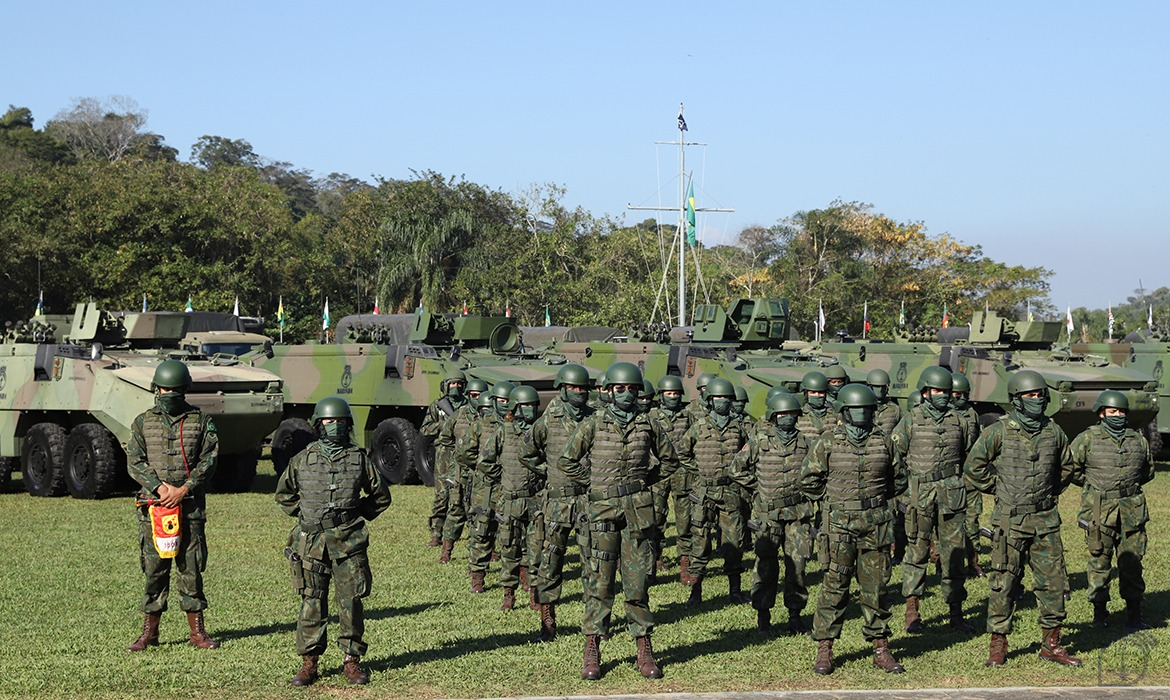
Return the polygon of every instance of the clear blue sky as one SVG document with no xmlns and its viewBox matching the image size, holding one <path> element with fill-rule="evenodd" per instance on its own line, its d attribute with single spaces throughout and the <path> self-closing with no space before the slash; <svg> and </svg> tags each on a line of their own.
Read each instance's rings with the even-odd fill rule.
<svg viewBox="0 0 1170 700">
<path fill-rule="evenodd" d="M 863 201 L 899 221 L 922 220 L 933 234 L 946 232 L 1000 261 L 1052 269 L 1052 303 L 1097 308 L 1124 301 L 1142 281 L 1147 289 L 1170 284 L 1165 256 L 1170 182 L 1170 2 L 1002 2 L 853 2 L 335 3 L 331 2 L 30 2 L 6 7 L 0 102 L 31 108 L 39 126 L 80 97 L 130 96 L 149 112 L 148 126 L 187 158 L 192 144 L 204 133 L 249 141 L 258 154 L 322 174 L 408 178 L 411 170 L 430 169 L 514 193 L 544 181 L 567 186 L 567 203 L 636 223 L 648 215 L 625 212 L 626 203 L 675 203 L 676 151 L 652 143 L 675 139 L 677 104 L 685 102 L 690 139 L 710 146 L 688 151 L 700 206 L 734 207 L 735 214 L 708 215 L 699 223 L 708 244 L 730 240 L 747 224 L 770 224 L 798 210 L 823 207 L 836 198 Z"/>
</svg>

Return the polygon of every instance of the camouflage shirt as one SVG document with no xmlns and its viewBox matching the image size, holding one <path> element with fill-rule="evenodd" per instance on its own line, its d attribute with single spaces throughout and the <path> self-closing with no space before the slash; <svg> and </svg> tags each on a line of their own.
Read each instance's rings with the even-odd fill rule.
<svg viewBox="0 0 1170 700">
<path fill-rule="evenodd" d="M 217 431 L 211 418 L 192 405 L 179 415 L 171 417 L 156 406 L 137 416 L 132 425 L 131 436 L 126 448 L 128 473 L 141 487 L 137 500 L 142 501 L 158 497 L 157 490 L 164 481 L 173 486 L 188 486 L 192 501 L 190 505 L 184 504 L 185 515 L 202 518 L 205 505 L 205 487 L 216 469 L 219 447 Z M 173 448 L 152 443 L 147 435 L 155 432 Z M 191 442 L 192 431 L 199 437 Z"/>
</svg>

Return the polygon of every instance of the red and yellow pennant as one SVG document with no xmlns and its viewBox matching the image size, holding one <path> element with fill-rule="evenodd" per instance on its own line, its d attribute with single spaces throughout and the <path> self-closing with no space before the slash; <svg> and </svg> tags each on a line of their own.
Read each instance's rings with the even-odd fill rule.
<svg viewBox="0 0 1170 700">
<path fill-rule="evenodd" d="M 181 538 L 181 506 L 167 507 L 159 505 L 150 505 L 149 510 L 154 544 L 160 558 L 175 558 L 179 549 Z"/>
</svg>

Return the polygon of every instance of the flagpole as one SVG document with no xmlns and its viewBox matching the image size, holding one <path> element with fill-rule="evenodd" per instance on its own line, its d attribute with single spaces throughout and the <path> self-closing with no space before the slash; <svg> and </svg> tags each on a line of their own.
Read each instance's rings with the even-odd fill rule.
<svg viewBox="0 0 1170 700">
<path fill-rule="evenodd" d="M 680 327 L 686 325 L 685 252 L 686 211 L 685 152 L 684 138 L 683 103 L 680 102 L 678 130 L 679 130 L 679 152 L 680 174 L 679 180 L 680 194 L 680 203 L 678 233 L 679 237 L 678 284 L 678 323 Z"/>
</svg>

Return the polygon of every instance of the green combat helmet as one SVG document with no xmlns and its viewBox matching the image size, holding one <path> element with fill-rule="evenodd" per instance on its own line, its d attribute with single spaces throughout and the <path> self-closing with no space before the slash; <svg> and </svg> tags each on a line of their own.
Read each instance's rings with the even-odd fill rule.
<svg viewBox="0 0 1170 700">
<path fill-rule="evenodd" d="M 466 387 L 467 383 L 467 379 L 465 373 L 461 370 L 451 370 L 446 373 L 441 383 L 441 389 L 445 391 L 450 383 L 454 382 L 461 383 Z"/>
<path fill-rule="evenodd" d="M 823 373 L 826 378 L 827 384 L 827 390 L 831 398 L 836 399 L 839 391 L 843 386 L 849 382 L 849 377 L 844 367 L 839 364 L 827 366 Z"/>
<path fill-rule="evenodd" d="M 565 364 L 558 372 L 554 381 L 554 389 L 560 389 L 564 384 L 589 388 L 592 384 L 589 375 L 588 370 L 582 366 L 577 364 Z"/>
<path fill-rule="evenodd" d="M 727 379 L 716 377 L 710 381 L 707 387 L 707 407 L 712 406 L 712 400 L 717 397 L 726 398 L 733 401 L 735 397 L 735 388 L 731 381 Z"/>
<path fill-rule="evenodd" d="M 740 416 L 745 415 L 746 410 L 746 406 L 749 400 L 748 394 L 745 388 L 737 384 L 734 387 L 733 413 Z"/>
<path fill-rule="evenodd" d="M 917 389 L 920 392 L 928 388 L 935 388 L 949 393 L 953 391 L 953 376 L 951 372 L 943 367 L 935 366 L 925 368 L 919 378 Z"/>
<path fill-rule="evenodd" d="M 964 373 L 956 371 L 957 372 L 952 372 L 952 392 L 956 393 L 969 394 L 971 390 L 970 382 L 968 378 Z"/>
<path fill-rule="evenodd" d="M 1128 412 L 1129 408 L 1129 403 L 1127 398 L 1124 393 L 1116 390 L 1104 390 L 1098 396 L 1092 408 L 1093 412 L 1098 413 L 1104 408 L 1113 408 Z"/>
<path fill-rule="evenodd" d="M 681 379 L 677 376 L 673 375 L 667 375 L 662 378 L 659 381 L 657 389 L 659 394 L 666 391 L 677 391 L 681 395 L 685 393 Z"/>
<path fill-rule="evenodd" d="M 875 408 L 877 404 L 877 400 L 876 396 L 870 388 L 863 384 L 856 383 L 848 384 L 842 388 L 839 394 L 840 405 L 842 409 L 849 408 L 865 408 L 863 407 Z"/>
<path fill-rule="evenodd" d="M 770 422 L 774 420 L 775 415 L 779 413 L 800 412 L 801 408 L 800 401 L 795 395 L 785 392 L 781 392 L 774 395 L 768 399 L 765 419 Z"/>
<path fill-rule="evenodd" d="M 696 387 L 700 394 L 700 400 L 705 401 L 707 397 L 706 389 L 712 380 L 718 376 L 713 373 L 706 372 L 699 375 L 696 381 Z"/>
<path fill-rule="evenodd" d="M 648 412 L 652 408 L 653 402 L 656 392 L 654 385 L 650 380 L 643 378 L 642 389 L 638 396 L 638 402 L 640 409 L 644 412 Z"/>
<path fill-rule="evenodd" d="M 539 404 L 539 395 L 536 389 L 525 385 L 517 385 L 511 391 L 509 395 L 509 409 L 514 412 L 518 406 L 526 404 Z"/>
<path fill-rule="evenodd" d="M 880 402 L 885 400 L 888 396 L 891 379 L 887 371 L 883 369 L 878 368 L 872 370 L 867 374 L 865 382 L 874 392 Z"/>
<path fill-rule="evenodd" d="M 501 399 L 508 400 L 512 391 L 516 386 L 510 382 L 504 381 L 500 381 L 493 385 L 489 393 L 495 399 Z"/>
<path fill-rule="evenodd" d="M 791 393 L 785 386 L 778 384 L 770 387 L 767 393 L 766 399 L 769 403 L 774 396 L 782 394 L 787 394 L 791 395 Z"/>
<path fill-rule="evenodd" d="M 181 392 L 186 392 L 192 383 L 191 374 L 186 364 L 177 360 L 166 360 L 158 364 L 154 372 L 152 382 L 152 390 L 159 387 L 172 389 Z"/>
<path fill-rule="evenodd" d="M 1047 385 L 1042 375 L 1033 370 L 1020 370 L 1013 374 L 1008 383 L 1008 394 L 1014 396 L 1019 394 L 1037 390 L 1041 390 L 1047 392 Z"/>
<path fill-rule="evenodd" d="M 340 397 L 332 396 L 319 400 L 315 406 L 314 411 L 311 417 L 311 422 L 315 425 L 321 420 L 327 418 L 343 419 L 352 423 L 353 419 L 351 409 L 347 401 Z"/>
<path fill-rule="evenodd" d="M 819 371 L 813 370 L 806 373 L 802 379 L 801 388 L 801 392 L 818 391 L 825 392 L 828 388 L 828 379 L 825 374 Z"/>
<path fill-rule="evenodd" d="M 480 415 L 485 414 L 492 410 L 493 397 L 490 391 L 483 391 L 476 399 L 476 407 Z"/>
<path fill-rule="evenodd" d="M 606 372 L 602 372 L 599 377 L 596 386 L 597 400 L 603 403 L 609 403 L 610 397 L 608 393 L 603 390 L 606 385 Z"/>
<path fill-rule="evenodd" d="M 617 362 L 610 366 L 605 373 L 603 383 L 604 388 L 619 384 L 642 385 L 643 381 L 643 376 L 639 368 L 634 364 L 627 362 Z"/>
<path fill-rule="evenodd" d="M 489 390 L 489 385 L 485 380 L 478 378 L 472 378 L 467 384 L 465 390 L 469 398 L 473 399 L 478 397 L 481 394 Z"/>
</svg>

